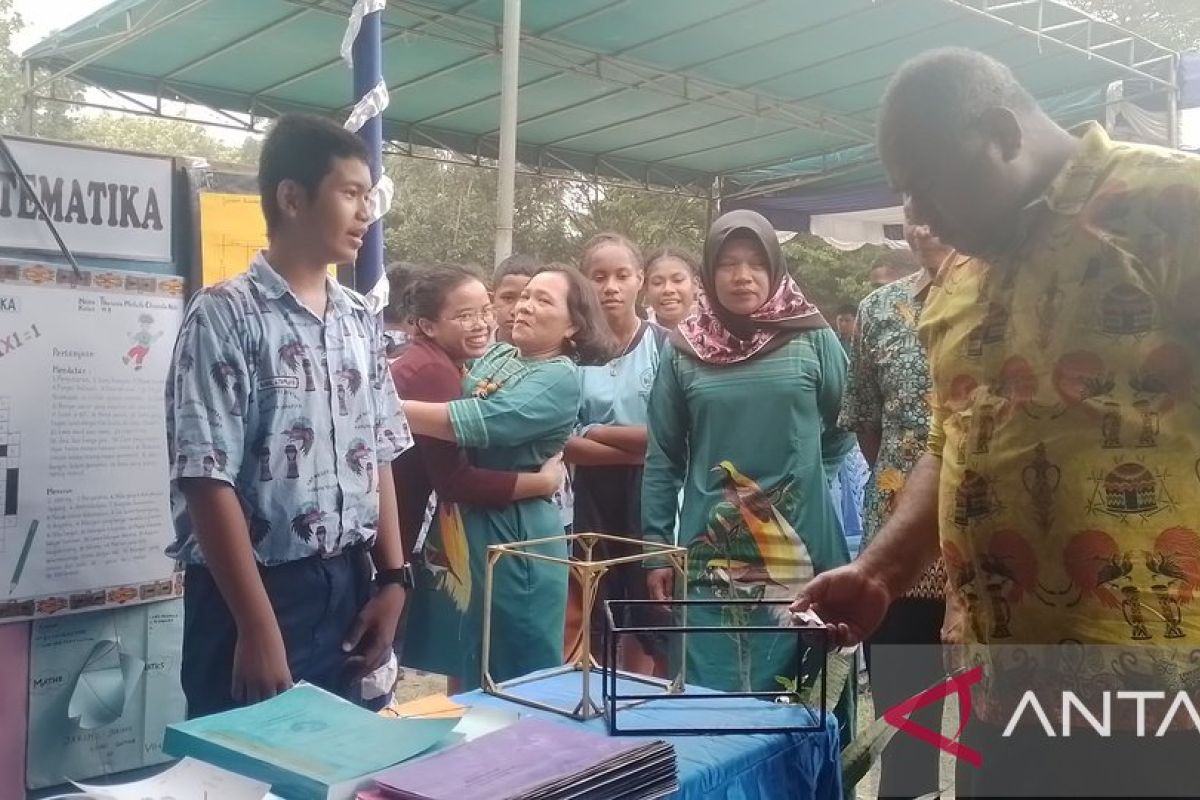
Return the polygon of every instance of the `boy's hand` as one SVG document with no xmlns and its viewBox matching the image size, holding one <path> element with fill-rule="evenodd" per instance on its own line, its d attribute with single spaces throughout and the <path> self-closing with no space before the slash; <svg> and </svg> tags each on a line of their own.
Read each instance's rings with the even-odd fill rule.
<svg viewBox="0 0 1200 800">
<path fill-rule="evenodd" d="M 346 661 L 356 679 L 364 677 L 380 667 L 387 659 L 394 643 L 397 629 L 406 598 L 405 589 L 398 584 L 389 584 L 382 587 L 363 608 L 343 643 L 343 652 L 354 654 Z"/>
<path fill-rule="evenodd" d="M 281 634 L 277 625 L 271 625 L 259 630 L 238 634 L 234 652 L 231 692 L 234 700 L 240 703 L 253 704 L 270 698 L 292 687 L 293 683 Z"/>
</svg>

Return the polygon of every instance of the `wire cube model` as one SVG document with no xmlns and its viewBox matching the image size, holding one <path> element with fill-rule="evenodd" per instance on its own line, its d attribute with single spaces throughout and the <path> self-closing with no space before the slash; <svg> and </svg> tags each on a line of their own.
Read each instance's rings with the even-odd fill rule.
<svg viewBox="0 0 1200 800">
<path fill-rule="evenodd" d="M 604 707 L 592 693 L 595 670 L 599 663 L 591 643 L 593 611 L 602 577 L 614 567 L 653 560 L 661 562 L 674 571 L 676 588 L 686 586 L 687 550 L 680 547 L 604 534 L 577 533 L 488 546 L 484 593 L 481 688 L 489 694 L 532 707 L 583 721 L 604 717 Z M 501 682 L 493 680 L 490 668 L 493 621 L 493 582 L 497 563 L 507 558 L 539 560 L 559 564 L 578 580 L 581 590 L 581 646 L 576 657 L 559 667 Z M 523 696 L 514 691 L 519 687 L 570 673 L 578 673 L 581 679 L 579 696 L 570 707 L 557 705 Z M 621 672 L 622 677 L 666 694 L 683 691 L 684 665 L 681 661 L 679 673 L 673 679 L 663 679 Z M 595 558 L 596 547 L 604 542 L 628 547 L 633 541 L 643 552 L 630 555 L 607 558 Z M 535 550 L 560 542 L 567 544 L 568 555 L 564 557 L 550 556 Z"/>
<path fill-rule="evenodd" d="M 826 730 L 829 655 L 833 645 L 828 627 L 792 617 L 792 625 L 689 625 L 687 611 L 693 608 L 734 608 L 745 611 L 790 606 L 791 599 L 676 599 L 664 602 L 649 600 L 610 600 L 605 602 L 605 659 L 601 667 L 606 721 L 610 735 L 699 735 L 816 732 Z M 736 636 L 765 635 L 796 638 L 797 650 L 793 675 L 779 677 L 791 681 L 794 688 L 808 687 L 809 702 L 797 708 L 784 709 L 775 704 L 794 705 L 797 701 L 796 691 L 716 691 L 683 685 L 668 693 L 654 694 L 627 690 L 628 685 L 612 666 L 622 638 L 645 634 L 678 639 L 685 659 L 687 635 L 719 635 Z M 685 725 L 677 714 L 670 716 L 677 724 L 623 729 L 620 725 L 620 710 L 655 701 L 659 709 L 694 701 L 710 705 L 748 699 L 773 701 L 757 711 L 741 703 L 731 717 L 735 721 L 719 726 L 696 724 L 690 719 Z M 621 621 L 633 617 L 619 612 L 640 606 L 653 606 L 669 611 L 673 623 L 666 625 L 632 625 Z"/>
</svg>

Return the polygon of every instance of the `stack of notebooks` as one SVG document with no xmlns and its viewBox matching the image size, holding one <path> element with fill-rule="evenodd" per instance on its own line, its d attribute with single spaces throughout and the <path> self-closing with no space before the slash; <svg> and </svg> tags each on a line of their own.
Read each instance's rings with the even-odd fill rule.
<svg viewBox="0 0 1200 800">
<path fill-rule="evenodd" d="M 458 720 L 451 718 L 411 719 L 385 719 L 314 686 L 303 683 L 269 700 L 234 710 L 169 726 L 164 737 L 163 752 L 176 757 L 191 757 L 271 786 L 275 793 L 290 800 L 350 800 L 383 770 L 438 746 L 449 737 Z"/>
<path fill-rule="evenodd" d="M 676 758 L 673 747 L 665 742 L 611 738 L 577 727 L 529 717 L 499 731 L 481 737 L 469 743 L 389 769 L 375 777 L 376 791 L 360 792 L 359 800 L 463 800 L 467 798 L 486 798 L 490 800 L 649 800 L 667 796 L 678 789 Z"/>
</svg>

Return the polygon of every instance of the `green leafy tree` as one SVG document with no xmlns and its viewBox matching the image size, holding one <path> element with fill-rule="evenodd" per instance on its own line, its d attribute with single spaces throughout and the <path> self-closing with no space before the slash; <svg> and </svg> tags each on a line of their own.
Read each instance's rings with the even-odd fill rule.
<svg viewBox="0 0 1200 800">
<path fill-rule="evenodd" d="M 494 257 L 495 200 L 497 189 L 496 171 L 430 158 L 410 158 L 397 156 L 385 159 L 385 169 L 396 184 L 396 198 L 385 220 L 385 246 L 388 259 L 420 263 L 454 262 L 491 267 Z M 561 208 L 563 196 L 561 182 L 521 175 L 516 180 L 514 250 L 531 254 L 546 260 L 570 258 L 568 222 Z"/>
<path fill-rule="evenodd" d="M 705 220 L 704 201 L 669 194 L 590 185 L 539 176 L 517 175 L 515 191 L 514 251 L 532 255 L 542 260 L 576 263 L 583 241 L 599 231 L 618 231 L 648 249 L 670 243 L 696 248 L 701 242 Z M 396 199 L 385 223 L 385 243 L 388 259 L 423 263 L 447 261 L 490 266 L 493 260 L 497 173 L 447 161 L 392 157 L 385 161 L 385 168 L 396 184 Z"/>
<path fill-rule="evenodd" d="M 11 50 L 12 38 L 20 31 L 21 21 L 13 9 L 11 0 L 0 0 L 0 131 L 8 132 L 15 130 L 19 122 L 21 110 L 21 97 L 24 84 L 17 54 Z"/>
<path fill-rule="evenodd" d="M 262 137 L 255 135 L 248 135 L 243 141 L 238 151 L 236 163 L 249 166 L 257 167 L 262 148 Z"/>
<path fill-rule="evenodd" d="M 846 304 L 856 304 L 870 292 L 869 275 L 871 267 L 884 253 L 883 248 L 867 245 L 855 251 L 839 251 L 811 234 L 799 234 L 783 246 L 791 272 L 809 299 L 820 307 L 831 321 L 839 306 Z"/>
<path fill-rule="evenodd" d="M 82 117 L 76 125 L 72 138 L 97 146 L 142 152 L 203 158 L 211 162 L 238 163 L 241 159 L 241 151 L 220 142 L 201 125 L 184 121 L 107 113 Z"/>
<path fill-rule="evenodd" d="M 12 49 L 12 40 L 24 27 L 23 21 L 14 8 L 12 0 L 0 0 L 0 133 L 16 133 L 21 128 L 25 113 L 24 101 L 25 81 L 18 55 Z M 34 126 L 39 135 L 51 138 L 70 139 L 74 137 L 75 116 L 68 104 L 57 102 L 40 102 L 34 107 Z M 41 89 L 38 93 L 67 100 L 78 100 L 83 96 L 79 85 L 70 81 L 58 80 Z"/>
<path fill-rule="evenodd" d="M 584 184 L 572 187 L 566 194 L 565 208 L 574 236 L 575 249 L 594 234 L 606 231 L 615 231 L 627 236 L 646 251 L 669 244 L 674 244 L 698 251 L 702 246 L 706 228 L 706 200 L 661 192 L 651 192 L 621 187 L 606 187 Z"/>
</svg>

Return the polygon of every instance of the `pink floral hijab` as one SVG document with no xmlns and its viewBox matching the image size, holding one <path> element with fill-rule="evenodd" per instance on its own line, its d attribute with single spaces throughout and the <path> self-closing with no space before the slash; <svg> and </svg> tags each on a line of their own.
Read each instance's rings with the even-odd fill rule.
<svg viewBox="0 0 1200 800">
<path fill-rule="evenodd" d="M 785 259 L 774 229 L 764 217 L 751 210 L 735 210 L 721 216 L 713 224 L 706 239 L 701 275 L 703 290 L 696 311 L 681 322 L 670 338 L 676 349 L 704 363 L 721 366 L 744 362 L 773 351 L 801 332 L 828 327 L 828 323 L 815 305 L 808 301 L 788 272 Z M 721 305 L 717 297 L 714 281 L 718 256 L 723 245 L 734 234 L 756 238 L 767 255 L 770 268 L 770 297 L 759 309 L 748 315 L 734 314 Z"/>
</svg>

